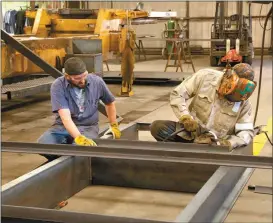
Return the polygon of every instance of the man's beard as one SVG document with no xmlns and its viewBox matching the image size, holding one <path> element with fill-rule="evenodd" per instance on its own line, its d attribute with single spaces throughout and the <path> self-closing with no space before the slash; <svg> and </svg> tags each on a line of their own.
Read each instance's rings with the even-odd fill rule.
<svg viewBox="0 0 273 223">
<path fill-rule="evenodd" d="M 71 85 L 72 87 L 76 87 L 80 89 L 84 89 L 86 87 L 86 83 L 87 83 L 85 79 L 85 83 L 81 85 L 74 84 L 72 81 L 68 80 L 68 81 Z"/>
</svg>

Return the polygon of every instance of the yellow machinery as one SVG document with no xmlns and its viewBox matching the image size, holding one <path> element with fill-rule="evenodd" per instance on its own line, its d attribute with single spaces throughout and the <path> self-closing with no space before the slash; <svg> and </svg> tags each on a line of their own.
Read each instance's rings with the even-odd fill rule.
<svg viewBox="0 0 273 223">
<path fill-rule="evenodd" d="M 129 96 L 133 94 L 132 88 L 133 80 L 134 58 L 134 50 L 135 32 L 130 26 L 132 19 L 148 17 L 148 12 L 144 11 L 137 11 L 113 9 L 86 10 L 72 9 L 60 9 L 55 11 L 51 11 L 44 9 L 39 9 L 36 11 L 26 11 L 26 17 L 34 22 L 31 26 L 25 27 L 25 35 L 16 37 L 39 56 L 54 67 L 62 66 L 64 59 L 70 48 L 71 41 L 74 37 L 88 39 L 101 39 L 102 43 L 102 48 L 103 60 L 107 61 L 109 53 L 112 51 L 121 54 L 121 66 L 122 84 L 120 96 Z M 2 49 L 2 78 L 12 77 L 20 75 L 39 73 L 43 72 L 41 69 L 28 60 L 22 55 L 10 47 L 3 44 Z"/>
</svg>

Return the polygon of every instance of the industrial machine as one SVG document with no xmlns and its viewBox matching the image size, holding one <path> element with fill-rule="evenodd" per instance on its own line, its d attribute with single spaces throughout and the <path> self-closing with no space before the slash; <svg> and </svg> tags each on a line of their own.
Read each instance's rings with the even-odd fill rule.
<svg viewBox="0 0 273 223">
<path fill-rule="evenodd" d="M 120 53 L 122 58 L 121 73 L 123 80 L 120 96 L 127 96 L 132 95 L 132 85 L 134 61 L 134 54 L 132 44 L 135 35 L 133 30 L 130 27 L 130 20 L 136 18 L 144 18 L 148 16 L 148 12 L 144 11 L 135 11 L 112 9 L 87 10 L 71 9 L 48 10 L 42 8 L 35 11 L 26 11 L 26 17 L 32 21 L 32 26 L 24 28 L 27 35 L 38 37 L 40 39 L 30 38 L 29 44 L 29 48 L 56 68 L 61 69 L 64 62 L 71 50 L 71 38 L 76 36 L 78 38 L 101 39 L 102 43 L 102 49 L 103 61 L 107 61 L 108 53 L 112 51 Z M 2 49 L 2 74 L 2 78 L 20 75 L 38 73 L 43 71 L 26 60 L 20 53 L 10 50 L 6 45 Z M 4 59 L 9 57 L 11 60 Z"/>
<path fill-rule="evenodd" d="M 95 64 L 99 61 L 107 62 L 110 51 L 121 56 L 121 67 L 122 85 L 120 93 L 121 96 L 129 96 L 133 94 L 132 88 L 133 80 L 134 58 L 134 50 L 135 32 L 130 25 L 135 24 L 146 24 L 155 23 L 157 17 L 167 17 L 173 15 L 169 13 L 166 14 L 153 12 L 151 14 L 146 11 L 137 9 L 133 10 L 113 9 L 85 10 L 79 9 L 56 9 L 52 10 L 40 8 L 32 11 L 26 11 L 26 16 L 30 25 L 25 27 L 25 35 L 15 36 L 34 52 L 51 65 L 59 70 L 61 70 L 66 59 L 71 56 L 78 56 Z M 24 75 L 42 73 L 43 71 L 25 58 L 22 54 L 3 44 L 2 51 L 2 78 L 6 78 Z M 73 52 L 73 45 L 76 40 L 84 39 L 87 45 L 89 40 L 101 39 L 102 51 L 100 56 L 95 49 L 95 53 L 82 49 L 80 54 Z M 90 66 L 89 72 L 95 72 L 102 76 L 102 65 L 99 70 Z"/>
<path fill-rule="evenodd" d="M 250 10 L 251 10 L 251 5 L 249 5 L 248 10 L 248 15 L 243 15 L 243 8 L 244 2 L 240 1 L 241 2 L 237 2 L 237 13 L 232 15 L 228 17 L 227 14 L 228 6 L 228 2 L 216 2 L 216 9 L 214 23 L 212 26 L 211 39 L 223 39 L 223 42 L 211 41 L 210 58 L 210 62 L 211 66 L 223 65 L 227 62 L 227 58 L 231 63 L 245 62 L 246 63 L 252 64 L 253 47 L 252 40 L 252 33 L 251 35 L 252 26 Z"/>
</svg>

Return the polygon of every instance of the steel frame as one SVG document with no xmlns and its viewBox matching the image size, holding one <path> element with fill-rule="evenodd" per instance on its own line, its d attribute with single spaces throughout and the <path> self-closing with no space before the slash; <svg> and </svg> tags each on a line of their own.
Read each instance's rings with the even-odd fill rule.
<svg viewBox="0 0 273 223">
<path fill-rule="evenodd" d="M 86 147 L 77 147 L 77 155 L 73 150 L 75 146 L 55 146 L 50 149 L 47 145 L 27 144 L 20 144 L 12 143 L 2 142 L 2 151 L 38 153 L 42 151 L 51 154 L 76 155 L 75 157 L 69 156 L 63 156 L 28 173 L 2 186 L 2 222 L 27 222 L 31 219 L 35 222 L 79 222 L 104 222 L 163 222 L 158 221 L 80 213 L 68 212 L 53 210 L 57 203 L 72 196 L 90 184 L 98 184 L 131 187 L 192 192 L 197 193 L 187 206 L 177 217 L 175 222 L 223 222 L 252 173 L 254 169 L 244 167 L 272 168 L 272 157 L 251 157 L 252 146 L 246 147 L 229 153 L 227 147 L 198 146 L 194 144 L 164 143 L 133 141 L 138 139 L 138 131 L 149 131 L 149 123 L 132 123 L 122 128 L 123 140 L 117 141 L 108 140 L 106 135 L 96 141 L 99 146 L 88 151 Z M 185 187 L 181 185 L 193 182 L 191 176 L 198 173 L 191 167 L 199 168 L 200 176 L 207 176 L 197 188 Z M 155 166 L 162 169 L 163 179 L 158 177 L 154 171 Z M 152 179 L 143 179 L 142 170 L 147 170 Z M 130 164 L 137 168 L 135 175 L 129 174 Z M 188 177 L 182 176 L 190 169 L 182 170 L 189 165 L 192 172 Z M 195 163 L 196 159 L 200 161 L 203 157 L 210 158 L 210 164 L 205 161 Z M 219 157 L 225 157 L 225 166 L 218 166 L 221 162 Z M 123 179 L 115 179 L 120 175 Z M 209 167 L 206 173 L 205 167 Z M 240 156 L 234 154 L 245 154 Z M 53 152 L 54 147 L 57 151 Z"/>
</svg>

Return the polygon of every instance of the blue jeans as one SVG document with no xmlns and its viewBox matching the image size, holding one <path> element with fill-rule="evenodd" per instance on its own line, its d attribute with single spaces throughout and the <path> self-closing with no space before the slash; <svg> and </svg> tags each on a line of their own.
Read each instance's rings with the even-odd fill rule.
<svg viewBox="0 0 273 223">
<path fill-rule="evenodd" d="M 74 144 L 74 140 L 63 126 L 57 125 L 56 125 L 47 130 L 42 136 L 41 135 L 37 141 L 37 142 L 43 144 Z M 99 130 L 98 125 L 94 125 L 96 126 L 78 126 L 80 133 L 88 138 L 89 138 L 93 139 L 98 137 Z M 55 159 L 59 157 L 58 155 L 54 155 L 40 154 L 45 157 L 50 161 Z"/>
</svg>

